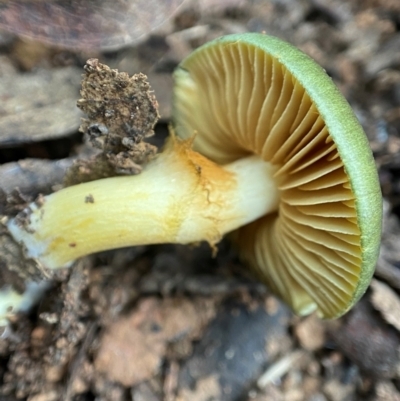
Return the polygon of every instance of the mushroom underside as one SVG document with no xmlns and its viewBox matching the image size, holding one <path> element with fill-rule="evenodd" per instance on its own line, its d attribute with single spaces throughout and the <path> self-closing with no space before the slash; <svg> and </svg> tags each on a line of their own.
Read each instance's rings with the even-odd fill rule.
<svg viewBox="0 0 400 401">
<path fill-rule="evenodd" d="M 263 280 L 299 314 L 307 314 L 316 309 L 321 316 L 328 318 L 335 317 L 345 312 L 353 301 L 360 280 L 362 261 L 362 236 L 358 220 L 357 205 L 350 181 L 334 140 L 316 105 L 300 82 L 280 61 L 263 50 L 246 42 L 235 42 L 209 46 L 184 62 L 175 74 L 174 120 L 176 133 L 185 139 L 196 133 L 194 148 L 217 163 L 225 164 L 249 154 L 256 154 L 276 168 L 274 179 L 280 194 L 279 212 L 265 216 L 235 232 L 233 236 L 239 247 L 241 254 L 258 273 Z"/>
</svg>

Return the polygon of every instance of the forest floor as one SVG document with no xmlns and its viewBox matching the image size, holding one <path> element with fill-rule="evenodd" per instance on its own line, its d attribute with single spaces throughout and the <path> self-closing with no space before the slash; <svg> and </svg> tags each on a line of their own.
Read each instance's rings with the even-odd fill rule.
<svg viewBox="0 0 400 401">
<path fill-rule="evenodd" d="M 330 75 L 353 108 L 367 135 L 376 160 L 384 199 L 384 219 L 381 252 L 371 287 L 352 311 L 336 321 L 323 321 L 315 316 L 297 317 L 246 270 L 230 243 L 222 240 L 216 258 L 207 244 L 194 247 L 175 245 L 143 246 L 107 252 L 83 258 L 72 269 L 61 271 L 53 286 L 29 316 L 20 315 L 13 321 L 10 332 L 0 338 L 0 401 L 28 400 L 33 401 L 128 401 L 303 401 L 400 400 L 400 227 L 398 219 L 400 212 L 400 2 L 396 0 L 206 0 L 199 2 L 187 0 L 168 21 L 130 46 L 120 41 L 112 44 L 112 50 L 95 50 L 90 44 L 93 36 L 100 35 L 100 48 L 108 40 L 109 32 L 77 32 L 82 45 L 78 50 L 66 40 L 68 34 L 49 43 L 29 37 L 29 27 L 21 26 L 22 38 L 4 30 L 0 34 L 0 187 L 5 195 L 0 208 L 7 209 L 5 202 L 32 199 L 60 188 L 66 170 L 77 157 L 85 157 L 88 151 L 78 130 L 82 115 L 77 106 L 83 64 L 92 57 L 120 71 L 146 74 L 158 101 L 161 118 L 151 142 L 160 147 L 167 134 L 171 111 L 172 71 L 183 58 L 199 45 L 224 34 L 251 31 L 265 32 L 287 40 L 315 59 Z M 158 2 L 147 1 L 139 12 L 143 21 L 163 11 L 163 7 L 150 9 Z M 130 14 L 120 16 L 121 29 L 140 23 L 128 21 Z M 4 12 L 6 5 L 0 6 L 0 26 L 6 27 Z M 30 2 L 9 1 L 23 6 Z M 42 20 L 44 26 L 55 22 Z"/>
</svg>

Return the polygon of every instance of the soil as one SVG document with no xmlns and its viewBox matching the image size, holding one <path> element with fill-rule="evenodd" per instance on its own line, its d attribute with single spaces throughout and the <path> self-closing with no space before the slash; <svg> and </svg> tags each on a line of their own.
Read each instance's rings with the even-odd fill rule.
<svg viewBox="0 0 400 401">
<path fill-rule="evenodd" d="M 86 9 L 79 0 L 68 2 L 79 30 L 49 12 L 38 20 L 46 29 L 29 29 L 32 19 L 13 30 L 8 23 L 22 7 L 35 7 L 35 1 L 5 1 L 0 4 L 0 133 L 0 214 L 16 213 L 26 202 L 61 188 L 66 170 L 78 157 L 87 159 L 93 155 L 79 131 L 82 115 L 77 107 L 83 66 L 90 57 L 128 74 L 141 73 L 147 75 L 158 102 L 161 117 L 149 142 L 160 148 L 168 132 L 171 106 L 172 72 L 178 63 L 197 46 L 223 34 L 251 31 L 259 31 L 278 36 L 296 45 L 323 66 L 352 106 L 367 135 L 376 160 L 384 199 L 384 218 L 381 251 L 373 281 L 365 296 L 347 315 L 335 321 L 322 321 L 314 315 L 298 318 L 248 272 L 229 243 L 223 240 L 216 256 L 206 243 L 195 246 L 163 245 L 129 248 L 89 256 L 77 262 L 73 268 L 59 271 L 46 295 L 30 314 L 14 317 L 6 334 L 0 338 L 0 400 L 56 401 L 60 400 L 83 401 L 165 401 L 303 401 L 400 400 L 400 253 L 398 243 L 400 231 L 400 2 L 396 0 L 217 0 L 159 2 L 171 5 L 160 26 L 150 32 L 146 20 L 166 11 L 154 1 L 140 1 L 140 10 L 117 8 L 107 29 L 115 28 L 118 32 L 113 41 L 104 41 L 102 24 L 84 23 L 93 14 L 109 17 L 111 0 L 99 2 L 99 9 L 88 1 Z M 140 31 L 126 29 L 131 12 L 143 22 Z M 46 40 L 46 32 L 59 32 L 54 26 L 62 27 L 61 34 Z"/>
</svg>

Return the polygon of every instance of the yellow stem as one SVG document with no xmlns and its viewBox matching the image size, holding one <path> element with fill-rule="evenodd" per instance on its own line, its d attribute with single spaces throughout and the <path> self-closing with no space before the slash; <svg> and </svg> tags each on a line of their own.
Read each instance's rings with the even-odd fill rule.
<svg viewBox="0 0 400 401">
<path fill-rule="evenodd" d="M 77 258 L 94 252 L 128 246 L 161 243 L 190 243 L 206 240 L 213 246 L 223 235 L 277 208 L 279 194 L 273 179 L 274 168 L 254 155 L 222 167 L 191 150 L 191 141 L 182 142 L 172 138 L 162 153 L 145 167 L 142 173 L 136 176 L 114 177 L 68 187 L 46 197 L 41 205 L 32 204 L 26 211 L 28 218 L 22 225 L 19 218 L 10 221 L 8 225 L 9 230 L 16 240 L 22 243 L 28 256 L 36 258 L 48 268 L 57 268 L 68 265 Z"/>
</svg>

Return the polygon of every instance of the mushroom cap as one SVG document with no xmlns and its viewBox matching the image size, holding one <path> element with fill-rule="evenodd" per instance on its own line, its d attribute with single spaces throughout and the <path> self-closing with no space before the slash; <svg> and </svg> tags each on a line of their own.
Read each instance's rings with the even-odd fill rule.
<svg viewBox="0 0 400 401">
<path fill-rule="evenodd" d="M 335 318 L 348 311 L 366 290 L 373 274 L 379 250 L 382 214 L 382 200 L 376 168 L 367 138 L 349 105 L 324 70 L 305 54 L 280 39 L 257 33 L 227 35 L 205 44 L 183 60 L 175 73 L 173 116 L 175 130 L 178 136 L 186 139 L 196 133 L 194 148 L 214 161 L 223 165 L 250 154 L 256 154 L 276 167 L 275 180 L 280 192 L 281 200 L 278 211 L 263 217 L 237 230 L 233 235 L 242 256 L 258 273 L 264 282 L 299 314 L 304 315 L 316 310 L 322 318 Z"/>
</svg>

